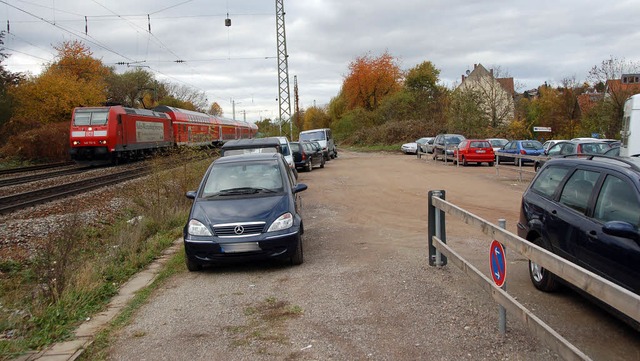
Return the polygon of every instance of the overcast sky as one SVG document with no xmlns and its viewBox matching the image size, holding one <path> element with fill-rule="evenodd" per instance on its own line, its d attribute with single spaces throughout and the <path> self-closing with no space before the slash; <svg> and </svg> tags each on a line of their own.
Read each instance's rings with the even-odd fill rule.
<svg viewBox="0 0 640 361">
<path fill-rule="evenodd" d="M 323 106 L 337 95 L 351 61 L 363 55 L 379 56 L 385 51 L 396 57 L 401 68 L 407 70 L 427 60 L 440 69 L 442 84 L 451 87 L 459 83 L 462 74 L 480 62 L 488 69 L 494 67 L 514 78 L 519 91 L 534 88 L 545 82 L 558 85 L 563 78 L 573 77 L 584 82 L 591 68 L 612 57 L 632 62 L 640 62 L 640 5 L 638 1 L 546 0 L 529 1 L 507 0 L 385 0 L 284 0 L 292 114 L 294 110 L 293 80 L 297 76 L 300 107 Z M 53 61 L 56 52 L 52 47 L 68 40 L 80 39 L 91 48 L 94 56 L 121 73 L 140 65 L 154 73 L 157 79 L 189 86 L 205 93 L 209 102 L 218 102 L 228 117 L 232 117 L 232 100 L 235 104 L 236 118 L 251 121 L 279 116 L 275 0 L 0 0 L 0 29 L 6 30 L 7 20 L 11 30 L 5 37 L 5 50 L 10 56 L 3 64 L 11 71 L 38 74 L 43 64 Z M 227 13 L 233 24 L 229 27 L 224 26 Z M 130 65 L 117 65 L 121 61 Z"/>
</svg>

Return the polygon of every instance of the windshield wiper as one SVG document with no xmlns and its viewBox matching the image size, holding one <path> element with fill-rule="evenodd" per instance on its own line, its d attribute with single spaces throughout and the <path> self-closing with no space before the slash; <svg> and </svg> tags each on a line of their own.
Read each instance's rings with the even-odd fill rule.
<svg viewBox="0 0 640 361">
<path fill-rule="evenodd" d="M 260 188 L 248 187 L 240 187 L 238 188 L 233 188 L 229 189 L 221 190 L 218 194 L 222 196 L 228 195 L 249 194 L 253 194 L 257 193 L 262 190 Z"/>
<path fill-rule="evenodd" d="M 259 191 L 265 193 L 276 193 L 277 191 L 272 189 L 264 188 L 255 188 Z"/>
</svg>

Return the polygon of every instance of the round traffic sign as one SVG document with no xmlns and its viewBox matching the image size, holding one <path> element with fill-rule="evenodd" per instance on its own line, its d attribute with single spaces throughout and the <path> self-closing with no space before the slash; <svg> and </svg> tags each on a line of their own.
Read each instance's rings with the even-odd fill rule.
<svg viewBox="0 0 640 361">
<path fill-rule="evenodd" d="M 506 262 L 504 249 L 501 243 L 496 240 L 493 240 L 490 246 L 490 262 L 491 274 L 494 282 L 498 287 L 502 287 L 506 279 Z"/>
</svg>

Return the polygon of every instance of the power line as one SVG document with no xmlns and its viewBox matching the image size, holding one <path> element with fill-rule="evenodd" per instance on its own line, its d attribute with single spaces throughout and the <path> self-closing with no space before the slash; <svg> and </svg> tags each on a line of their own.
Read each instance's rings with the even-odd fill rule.
<svg viewBox="0 0 640 361">
<path fill-rule="evenodd" d="M 29 56 L 35 58 L 45 61 L 50 61 L 50 59 L 41 58 L 41 57 L 30 54 L 17 50 L 6 47 L 3 46 L 4 49 L 12 51 L 16 53 L 18 53 Z"/>
<path fill-rule="evenodd" d="M 45 19 L 25 10 L 17 7 L 3 0 L 0 0 L 0 2 L 17 10 L 35 18 L 45 22 L 57 28 L 89 42 L 99 47 L 117 55 L 125 59 L 133 61 L 134 60 L 117 52 L 97 42 L 91 40 L 85 37 L 70 30 L 65 28 Z"/>
<path fill-rule="evenodd" d="M 149 13 L 148 15 L 152 15 L 157 13 L 162 12 L 169 9 L 174 8 L 179 6 L 190 2 L 194 0 L 186 0 L 188 1 L 184 1 L 178 4 L 173 5 L 156 11 L 154 12 Z"/>
</svg>

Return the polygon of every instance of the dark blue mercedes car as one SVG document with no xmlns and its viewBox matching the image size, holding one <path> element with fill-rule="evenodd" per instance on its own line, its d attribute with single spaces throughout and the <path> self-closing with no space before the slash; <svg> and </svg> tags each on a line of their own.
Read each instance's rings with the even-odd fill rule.
<svg viewBox="0 0 640 361">
<path fill-rule="evenodd" d="M 307 189 L 305 184 L 297 183 L 294 174 L 280 153 L 254 153 L 221 157 L 214 161 L 205 174 L 197 191 L 186 192 L 187 197 L 194 200 L 189 217 L 183 232 L 187 268 L 191 271 L 199 271 L 203 265 L 227 261 L 245 261 L 259 259 L 285 259 L 296 265 L 303 263 L 303 235 L 304 231 L 300 201 L 298 193 Z"/>
</svg>

